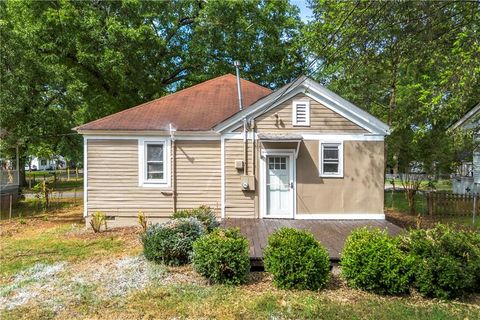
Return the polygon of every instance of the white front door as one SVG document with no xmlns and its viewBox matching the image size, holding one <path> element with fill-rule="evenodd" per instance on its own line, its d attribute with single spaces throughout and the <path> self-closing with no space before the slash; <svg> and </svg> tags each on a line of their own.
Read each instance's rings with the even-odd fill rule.
<svg viewBox="0 0 480 320">
<path fill-rule="evenodd" d="M 293 156 L 289 154 L 268 154 L 265 159 L 265 195 L 264 199 L 266 203 L 265 217 L 285 218 L 293 218 L 294 202 L 294 197 Z"/>
</svg>

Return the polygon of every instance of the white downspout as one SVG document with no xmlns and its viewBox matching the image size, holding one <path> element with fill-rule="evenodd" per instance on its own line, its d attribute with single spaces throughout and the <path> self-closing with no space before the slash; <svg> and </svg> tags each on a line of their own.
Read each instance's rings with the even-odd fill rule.
<svg viewBox="0 0 480 320">
<path fill-rule="evenodd" d="M 174 134 L 175 130 L 170 122 L 169 127 L 169 128 L 171 143 L 171 169 L 172 197 L 173 204 L 172 205 L 174 214 L 176 211 L 177 202 L 176 199 L 176 169 L 175 171 L 176 165 L 175 161 L 176 156 L 175 147 L 175 138 Z"/>
</svg>

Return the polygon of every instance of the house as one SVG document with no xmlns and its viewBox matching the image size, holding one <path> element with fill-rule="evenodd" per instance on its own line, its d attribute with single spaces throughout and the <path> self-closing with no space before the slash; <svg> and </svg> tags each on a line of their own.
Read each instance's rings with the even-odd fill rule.
<svg viewBox="0 0 480 320">
<path fill-rule="evenodd" d="M 240 81 L 242 103 L 238 100 L 236 76 L 227 74 L 163 97 L 80 126 L 74 129 L 84 136 L 85 214 L 87 224 L 92 212 L 103 211 L 114 226 L 136 224 L 138 211 L 142 211 L 153 221 L 161 221 L 170 217 L 176 210 L 196 207 L 205 204 L 215 208 L 220 218 L 351 219 L 384 219 L 384 139 L 390 128 L 381 121 L 307 77 L 303 77 L 273 92 L 269 89 L 243 79 Z"/>
<path fill-rule="evenodd" d="M 33 156 L 29 158 L 29 162 L 25 165 L 25 170 L 41 170 L 39 171 L 48 170 L 55 170 L 62 169 L 66 168 L 66 164 L 65 159 L 61 156 L 56 156 L 49 158 L 41 158 Z"/>
<path fill-rule="evenodd" d="M 14 151 L 12 147 L 12 149 L 10 157 L 3 154 L 0 155 L 0 165 L 1 163 L 0 172 L 0 213 L 4 212 L 8 214 L 11 208 L 16 204 L 18 200 L 19 190 L 19 155 L 18 146 L 15 146 Z M 2 137 L 5 132 L 0 130 L 0 137 Z"/>
<path fill-rule="evenodd" d="M 470 161 L 463 162 L 457 169 L 457 174 L 452 179 L 452 191 L 457 194 L 480 193 L 480 150 L 475 150 Z M 477 131 L 480 127 L 480 102 L 470 110 L 459 120 L 452 125 L 449 129 L 452 130 L 473 130 L 474 132 L 473 138 L 476 142 L 480 140 L 480 136 Z"/>
</svg>

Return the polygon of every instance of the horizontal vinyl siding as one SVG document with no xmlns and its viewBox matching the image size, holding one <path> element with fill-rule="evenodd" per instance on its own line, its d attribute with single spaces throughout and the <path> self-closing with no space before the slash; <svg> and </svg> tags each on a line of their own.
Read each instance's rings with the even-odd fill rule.
<svg viewBox="0 0 480 320">
<path fill-rule="evenodd" d="M 88 140 L 88 162 L 87 166 L 88 170 L 88 192 L 87 196 L 88 202 L 88 214 L 90 215 L 96 211 L 101 211 L 111 216 L 136 216 L 139 211 L 143 211 L 147 216 L 164 217 L 171 215 L 173 202 L 171 196 L 162 194 L 162 190 L 151 188 L 145 188 L 139 187 L 138 162 L 138 140 L 134 139 L 130 140 L 111 140 L 103 139 L 101 140 Z"/>
<path fill-rule="evenodd" d="M 225 215 L 227 218 L 240 217 L 246 217 L 251 218 L 255 217 L 255 192 L 249 191 L 246 192 L 241 190 L 241 184 L 240 180 L 244 170 L 237 170 L 235 167 L 235 160 L 243 160 L 244 157 L 243 152 L 243 140 L 225 140 Z M 249 170 L 248 174 L 252 175 L 252 149 L 249 142 L 248 151 L 248 160 Z"/>
<path fill-rule="evenodd" d="M 176 175 L 177 179 L 176 183 L 177 191 L 177 209 L 184 209 L 207 205 L 215 209 L 218 216 L 220 216 L 221 190 L 221 168 L 220 141 L 197 142 L 187 141 L 176 141 Z"/>
<path fill-rule="evenodd" d="M 88 189 L 87 199 L 89 215 L 96 211 L 101 211 L 111 216 L 128 217 L 137 217 L 138 211 L 142 211 L 149 217 L 163 218 L 171 216 L 173 209 L 173 200 L 170 189 L 139 187 L 138 158 L 138 140 L 88 140 Z M 176 162 L 177 209 L 190 208 L 205 204 L 217 209 L 220 202 L 220 143 L 216 141 L 200 142 L 176 141 Z"/>
<path fill-rule="evenodd" d="M 293 98 L 283 103 L 257 118 L 256 121 L 257 132 L 279 132 L 277 133 L 297 131 L 306 132 L 312 131 L 324 133 L 365 133 L 367 131 L 349 120 L 338 114 L 314 100 L 302 94 L 298 94 Z M 310 126 L 293 126 L 292 117 L 292 104 L 293 100 L 310 100 Z M 274 115 L 278 114 L 278 118 Z"/>
</svg>

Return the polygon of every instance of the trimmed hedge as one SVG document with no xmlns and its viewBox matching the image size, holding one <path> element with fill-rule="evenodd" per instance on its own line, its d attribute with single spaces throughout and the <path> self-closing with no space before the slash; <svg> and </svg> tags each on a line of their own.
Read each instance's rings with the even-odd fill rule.
<svg viewBox="0 0 480 320">
<path fill-rule="evenodd" d="M 359 228 L 355 230 L 347 237 L 341 257 L 341 274 L 349 286 L 380 294 L 399 294 L 408 292 L 412 276 L 412 267 L 413 259 L 400 250 L 397 239 L 389 236 L 386 231 L 382 231 L 378 229 Z"/>
<path fill-rule="evenodd" d="M 196 271 L 214 283 L 233 284 L 240 284 L 245 282 L 250 268 L 249 251 L 249 247 L 247 239 L 241 234 L 238 229 L 217 229 L 211 233 L 204 235 L 193 243 L 193 266 Z"/>
<path fill-rule="evenodd" d="M 182 210 L 178 211 L 173 214 L 173 218 L 177 219 L 180 218 L 188 218 L 192 217 L 196 218 L 203 223 L 204 227 L 205 227 L 207 232 L 211 232 L 220 225 L 218 221 L 217 221 L 215 213 L 211 207 L 203 205 L 197 208 Z"/>
<path fill-rule="evenodd" d="M 457 231 L 445 225 L 437 225 L 435 228 L 427 230 L 412 230 L 406 235 L 402 237 L 402 246 L 406 253 L 412 256 L 415 262 L 414 273 L 414 286 L 424 296 L 448 299 L 459 297 L 474 291 L 479 291 L 480 277 L 480 236 L 478 232 Z"/>
<path fill-rule="evenodd" d="M 274 279 L 274 283 L 277 287 L 286 289 L 317 290 L 326 285 L 330 278 L 330 266 L 329 255 L 327 251 L 314 237 L 310 232 L 289 228 L 282 228 L 268 237 L 268 245 L 264 252 L 264 262 L 265 270 L 273 274 Z"/>
<path fill-rule="evenodd" d="M 193 242 L 205 233 L 205 229 L 202 223 L 197 218 L 182 218 L 180 219 L 173 219 L 162 224 L 155 224 L 148 227 L 146 231 L 141 237 L 144 249 L 144 255 L 148 260 L 169 265 L 182 265 L 190 262 L 191 258 Z"/>
</svg>

